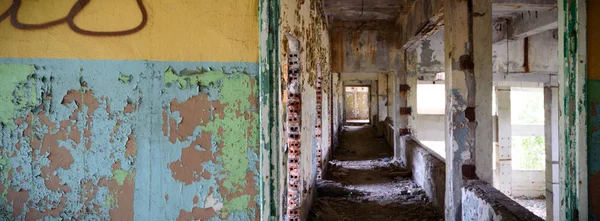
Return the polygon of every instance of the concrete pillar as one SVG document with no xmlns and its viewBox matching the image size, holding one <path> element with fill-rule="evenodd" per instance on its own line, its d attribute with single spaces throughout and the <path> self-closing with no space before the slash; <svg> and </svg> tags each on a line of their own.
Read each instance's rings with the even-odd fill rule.
<svg viewBox="0 0 600 221">
<path fill-rule="evenodd" d="M 545 120 L 544 124 L 545 128 L 545 146 L 546 164 L 545 168 L 546 176 L 546 213 L 546 221 L 560 220 L 559 215 L 560 206 L 559 197 L 559 160 L 558 151 L 559 153 L 558 144 L 558 88 L 554 87 L 544 87 L 544 98 Z"/>
<path fill-rule="evenodd" d="M 560 171 L 559 176 L 561 205 L 560 210 L 560 220 L 588 220 L 588 189 L 587 138 L 586 76 L 587 60 L 586 40 L 587 30 L 587 5 L 586 0 L 558 0 L 559 23 L 558 32 L 559 39 L 558 52 L 559 65 L 558 70 L 559 92 L 559 153 Z"/>
<path fill-rule="evenodd" d="M 398 53 L 394 63 L 395 63 L 394 102 L 394 158 L 403 162 L 406 162 L 405 155 L 405 141 L 406 135 L 410 134 L 408 127 L 408 118 L 411 113 L 411 109 L 407 105 L 407 94 L 409 89 L 406 83 L 407 76 L 406 73 L 405 53 L 402 51 Z"/>
<path fill-rule="evenodd" d="M 493 149 L 492 136 L 492 40 L 492 22 L 491 18 L 492 10 L 491 0 L 468 0 L 464 1 L 444 0 L 444 32 L 446 87 L 447 93 L 446 116 L 446 203 L 445 220 L 462 220 L 461 190 L 463 186 L 463 177 L 467 179 L 475 179 L 479 176 L 487 182 L 491 182 L 492 176 L 492 153 Z"/>
<path fill-rule="evenodd" d="M 388 115 L 387 111 L 387 107 L 385 106 L 387 102 L 388 96 L 387 92 L 387 88 L 388 82 L 387 84 L 388 77 L 387 73 L 379 73 L 378 76 L 378 87 L 377 85 L 378 91 L 378 111 L 379 121 L 384 121 Z"/>
<path fill-rule="evenodd" d="M 371 83 L 369 91 L 370 117 L 370 123 L 372 126 L 376 126 L 378 121 L 379 121 L 378 108 L 378 88 L 377 90 L 378 82 L 374 80 Z"/>
<path fill-rule="evenodd" d="M 411 114 L 408 118 L 408 127 L 413 137 L 417 137 L 417 119 L 418 115 L 417 110 L 417 86 L 418 78 L 417 80 L 418 67 L 419 65 L 416 57 L 419 55 L 416 49 L 407 51 L 407 76 L 406 80 L 409 90 L 407 94 L 407 106 L 411 108 Z"/>
<path fill-rule="evenodd" d="M 496 89 L 496 94 L 498 114 L 498 160 L 497 164 L 498 176 L 499 190 L 507 196 L 511 196 L 512 168 L 512 155 L 511 157 L 512 149 L 512 141 L 511 137 L 512 133 L 511 126 L 511 118 L 510 87 L 500 87 Z"/>
</svg>

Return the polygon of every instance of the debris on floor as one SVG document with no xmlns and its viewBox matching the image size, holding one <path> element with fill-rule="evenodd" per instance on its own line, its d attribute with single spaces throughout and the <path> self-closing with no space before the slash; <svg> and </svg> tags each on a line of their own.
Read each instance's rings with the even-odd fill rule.
<svg viewBox="0 0 600 221">
<path fill-rule="evenodd" d="M 371 220 L 375 221 L 424 220 L 442 220 L 442 213 L 435 211 L 426 194 L 411 178 L 411 172 L 402 167 L 402 163 L 392 160 L 393 151 L 382 139 L 375 136 L 372 128 L 366 127 L 347 127 L 342 136 L 342 142 L 333 155 L 333 159 L 328 164 L 325 179 L 317 181 L 317 196 L 310 213 L 309 220 Z"/>
<path fill-rule="evenodd" d="M 539 217 L 545 220 L 546 218 L 546 198 L 543 196 L 533 198 L 531 197 L 526 197 L 522 196 L 520 197 L 512 197 L 512 199 Z"/>
</svg>

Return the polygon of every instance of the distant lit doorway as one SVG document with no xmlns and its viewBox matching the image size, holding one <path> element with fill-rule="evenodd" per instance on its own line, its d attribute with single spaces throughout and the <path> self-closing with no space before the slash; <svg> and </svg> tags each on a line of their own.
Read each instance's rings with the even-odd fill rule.
<svg viewBox="0 0 600 221">
<path fill-rule="evenodd" d="M 345 121 L 350 124 L 357 123 L 362 123 L 366 124 L 370 123 L 370 91 L 370 87 L 352 86 L 346 86 L 344 91 L 345 115 Z"/>
</svg>

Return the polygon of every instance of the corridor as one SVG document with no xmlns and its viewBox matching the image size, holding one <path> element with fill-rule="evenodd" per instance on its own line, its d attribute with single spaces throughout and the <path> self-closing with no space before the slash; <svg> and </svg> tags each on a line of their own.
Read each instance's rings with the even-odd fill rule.
<svg viewBox="0 0 600 221">
<path fill-rule="evenodd" d="M 313 205 L 310 216 L 311 220 L 376 220 L 380 221 L 391 220 L 438 220 L 442 218 L 430 204 L 424 191 L 411 180 L 411 172 L 402 167 L 400 163 L 391 161 L 394 153 L 384 139 L 376 136 L 372 127 L 366 126 L 346 126 L 340 136 L 341 140 L 340 146 L 335 150 L 332 160 L 328 164 L 325 179 L 317 181 L 317 197 Z"/>
<path fill-rule="evenodd" d="M 600 0 L 310 0 L 87 1 L 83 0 L 57 1 L 0 0 L 0 214 L 0 220 L 145 220 L 278 221 L 335 220 L 560 221 L 600 220 L 600 63 L 600 46 L 593 41 L 600 38 Z"/>
</svg>

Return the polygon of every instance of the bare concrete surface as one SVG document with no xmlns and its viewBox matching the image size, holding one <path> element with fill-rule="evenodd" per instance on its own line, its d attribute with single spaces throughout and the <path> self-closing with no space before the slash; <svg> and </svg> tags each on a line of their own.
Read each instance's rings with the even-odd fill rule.
<svg viewBox="0 0 600 221">
<path fill-rule="evenodd" d="M 383 139 L 375 136 L 375 131 L 371 127 L 351 126 L 346 126 L 341 136 L 341 144 L 335 151 L 329 165 L 325 180 L 318 180 L 317 185 L 317 197 L 314 203 L 308 220 L 366 220 L 388 221 L 415 220 L 441 220 L 442 216 L 431 205 L 424 191 L 415 183 L 411 179 L 411 172 L 402 167 L 400 163 L 391 161 L 393 153 L 391 149 Z"/>
</svg>

